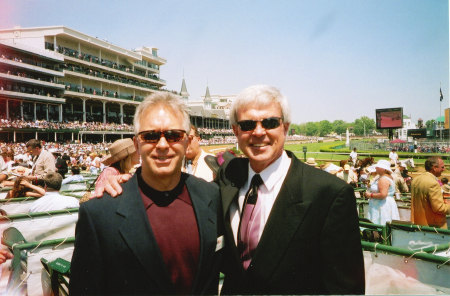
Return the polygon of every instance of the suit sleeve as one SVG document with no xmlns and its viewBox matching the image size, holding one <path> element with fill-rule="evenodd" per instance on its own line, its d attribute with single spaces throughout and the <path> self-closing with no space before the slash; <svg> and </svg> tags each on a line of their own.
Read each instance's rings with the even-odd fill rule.
<svg viewBox="0 0 450 296">
<path fill-rule="evenodd" d="M 321 253 L 324 254 L 322 263 L 324 267 L 323 276 L 323 282 L 327 291 L 333 291 L 333 294 L 364 294 L 365 290 L 365 280 L 364 265 L 359 227 L 359 221 L 356 209 L 356 202 L 353 190 L 350 186 L 344 186 L 344 188 L 338 192 L 328 212 L 321 236 Z"/>
<path fill-rule="evenodd" d="M 69 287 L 69 295 L 79 295 L 98 294 L 102 292 L 103 275 L 102 268 L 102 256 L 97 234 L 90 214 L 88 210 L 87 204 L 82 204 L 79 211 L 79 218 L 76 227 L 76 234 L 75 247 L 71 263 L 71 273 Z"/>
<path fill-rule="evenodd" d="M 438 214 L 447 215 L 445 214 L 450 214 L 450 205 L 446 204 L 443 199 L 442 190 L 438 182 L 433 182 L 429 189 L 429 198 L 432 211 Z"/>
</svg>

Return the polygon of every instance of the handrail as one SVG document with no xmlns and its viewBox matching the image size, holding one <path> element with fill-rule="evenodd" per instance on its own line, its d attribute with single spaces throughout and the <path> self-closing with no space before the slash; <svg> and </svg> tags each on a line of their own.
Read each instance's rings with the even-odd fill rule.
<svg viewBox="0 0 450 296">
<path fill-rule="evenodd" d="M 386 252 L 407 257 L 412 258 L 420 259 L 437 263 L 442 265 L 446 265 L 450 266 L 450 261 L 448 258 L 423 252 L 412 251 L 407 249 L 395 247 L 384 245 L 378 243 L 374 243 L 363 241 L 361 241 L 362 248 L 366 250 L 373 251 L 377 252 L 378 251 Z"/>
</svg>

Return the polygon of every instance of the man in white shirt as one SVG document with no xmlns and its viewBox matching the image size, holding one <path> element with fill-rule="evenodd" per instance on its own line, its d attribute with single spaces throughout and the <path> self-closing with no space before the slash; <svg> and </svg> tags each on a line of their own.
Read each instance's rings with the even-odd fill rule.
<svg viewBox="0 0 450 296">
<path fill-rule="evenodd" d="M 357 153 L 357 149 L 358 148 L 354 147 L 349 156 L 352 159 L 353 165 L 356 165 L 356 162 L 358 157 Z"/>
<path fill-rule="evenodd" d="M 45 184 L 46 194 L 35 201 L 34 201 L 30 207 L 29 212 L 43 212 L 50 211 L 61 210 L 69 208 L 79 208 L 79 200 L 75 198 L 70 196 L 66 196 L 59 194 L 62 182 L 62 177 L 59 173 L 51 172 L 46 174 L 43 178 Z"/>
<path fill-rule="evenodd" d="M 212 154 L 204 152 L 202 148 L 201 150 L 200 143 L 201 138 L 196 127 L 191 125 L 189 136 L 189 144 L 187 149 L 183 166 L 183 171 L 191 174 L 195 176 L 203 179 L 209 182 L 213 180 L 213 171 L 209 167 L 205 161 L 205 157 Z"/>
<path fill-rule="evenodd" d="M 364 268 L 354 193 L 351 186 L 327 173 L 309 166 L 298 160 L 293 153 L 284 150 L 284 145 L 290 122 L 289 107 L 287 101 L 276 88 L 264 85 L 256 85 L 248 88 L 241 92 L 234 101 L 230 114 L 230 120 L 241 150 L 249 158 L 235 158 L 225 163 L 218 173 L 217 180 L 221 189 L 224 215 L 226 250 L 228 254 L 225 259 L 223 294 L 364 294 Z"/>
<path fill-rule="evenodd" d="M 398 153 L 397 155 L 396 150 L 394 147 L 389 154 L 389 157 L 391 164 L 396 165 L 397 165 L 398 157 Z"/>
</svg>

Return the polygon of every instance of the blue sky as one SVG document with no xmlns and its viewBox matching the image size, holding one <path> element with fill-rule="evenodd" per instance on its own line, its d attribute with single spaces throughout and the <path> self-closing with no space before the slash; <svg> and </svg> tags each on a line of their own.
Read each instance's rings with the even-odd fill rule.
<svg viewBox="0 0 450 296">
<path fill-rule="evenodd" d="M 449 105 L 449 13 L 448 0 L 351 0 L 245 1 L 167 0 L 163 1 L 111 0 L 106 1 L 16 0 L 0 0 L 0 28 L 9 28 L 17 25 L 29 27 L 63 25 L 128 49 L 144 45 L 159 47 L 159 55 L 167 59 L 167 64 L 161 68 L 161 78 L 167 80 L 167 88 L 180 91 L 183 74 L 192 100 L 204 95 L 208 83 L 211 94 L 236 94 L 249 85 L 264 83 L 279 87 L 291 104 L 293 123 L 312 121 L 341 119 L 350 122 L 362 116 L 375 117 L 375 108 L 404 107 L 404 113 L 417 122 L 418 117 L 427 120 L 438 117 L 440 113 L 439 88 L 441 84 L 444 97 L 441 115 Z"/>
</svg>

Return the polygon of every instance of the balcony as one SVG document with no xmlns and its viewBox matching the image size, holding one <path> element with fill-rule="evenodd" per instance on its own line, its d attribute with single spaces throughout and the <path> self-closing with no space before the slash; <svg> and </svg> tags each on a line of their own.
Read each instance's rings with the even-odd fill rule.
<svg viewBox="0 0 450 296">
<path fill-rule="evenodd" d="M 130 66 L 119 64 L 108 60 L 100 59 L 97 57 L 92 55 L 80 53 L 72 49 L 64 47 L 61 47 L 57 50 L 61 53 L 67 58 L 64 59 L 76 62 L 80 62 L 90 67 L 94 67 L 119 74 L 125 74 L 128 76 L 138 79 L 155 83 L 162 86 L 166 85 L 166 81 L 157 77 L 156 75 L 150 74 L 147 76 L 139 71 L 133 71 Z"/>
<path fill-rule="evenodd" d="M 0 95 L 11 98 L 19 99 L 23 100 L 36 101 L 50 103 L 65 103 L 65 99 L 59 97 L 47 95 L 47 96 L 39 94 L 20 92 L 21 91 L 7 90 L 0 89 Z"/>
<path fill-rule="evenodd" d="M 1 63 L 15 67 L 34 71 L 39 72 L 58 77 L 63 77 L 63 75 L 62 71 L 58 71 L 56 70 L 43 67 L 36 65 L 29 64 L 24 62 L 19 59 L 14 60 L 8 59 L 5 57 L 0 57 L 0 63 Z"/>
<path fill-rule="evenodd" d="M 0 71 L 0 79 L 3 80 L 8 80 L 17 82 L 21 82 L 37 86 L 41 86 L 46 87 L 62 90 L 66 87 L 61 83 L 54 83 L 53 81 L 49 81 L 41 80 L 40 80 L 39 76 L 37 79 L 33 77 L 26 77 L 5 73 L 1 73 Z"/>
<path fill-rule="evenodd" d="M 130 95 L 120 95 L 116 92 L 114 92 L 107 90 L 102 90 L 94 88 L 90 88 L 82 87 L 76 84 L 67 84 L 66 89 L 64 95 L 65 97 L 69 96 L 82 98 L 89 99 L 96 99 L 96 100 L 112 102 L 123 103 L 137 105 L 142 101 L 143 101 L 144 97 L 139 97 L 141 96 L 134 97 Z"/>
<path fill-rule="evenodd" d="M 136 81 L 126 81 L 125 79 L 121 79 L 112 75 L 104 74 L 90 70 L 87 71 L 90 74 L 86 74 L 87 69 L 82 69 L 78 67 L 69 65 L 67 69 L 63 71 L 66 76 L 74 76 L 83 78 L 88 80 L 92 80 L 105 83 L 112 84 L 120 86 L 139 90 L 147 92 L 152 91 L 156 91 L 159 89 L 155 86 L 146 84 L 147 83 L 140 83 Z"/>
</svg>

